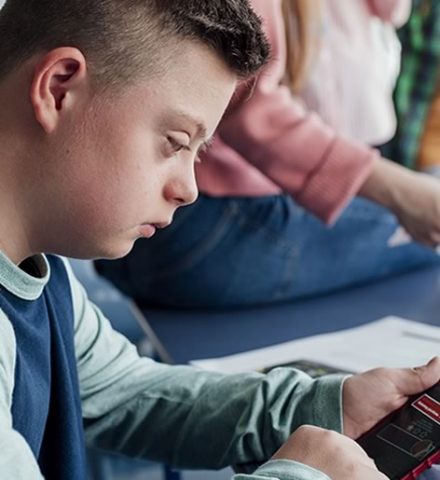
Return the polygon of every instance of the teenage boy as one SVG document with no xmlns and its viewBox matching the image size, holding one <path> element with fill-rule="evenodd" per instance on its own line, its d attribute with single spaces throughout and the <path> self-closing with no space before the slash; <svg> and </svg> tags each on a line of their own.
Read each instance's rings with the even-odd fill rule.
<svg viewBox="0 0 440 480">
<path fill-rule="evenodd" d="M 267 375 L 255 374 L 227 376 L 184 367 L 169 367 L 138 356 L 133 346 L 113 330 L 101 313 L 91 304 L 66 263 L 57 255 L 116 258 L 128 252 L 137 238 L 152 236 L 157 228 L 169 224 L 177 207 L 195 201 L 194 163 L 198 151 L 211 136 L 239 80 L 255 73 L 267 58 L 267 47 L 258 20 L 243 0 L 8 0 L 0 14 L 0 355 L 0 478 L 19 480 L 53 479 L 74 480 L 86 479 L 84 444 L 173 464 L 178 467 L 220 467 L 231 464 L 266 463 L 251 475 L 237 475 L 235 479 L 383 479 L 367 456 L 352 440 L 408 398 L 440 380 L 439 358 L 417 370 L 377 370 L 345 379 L 333 376 L 314 381 L 296 370 L 278 369 Z"/>
</svg>

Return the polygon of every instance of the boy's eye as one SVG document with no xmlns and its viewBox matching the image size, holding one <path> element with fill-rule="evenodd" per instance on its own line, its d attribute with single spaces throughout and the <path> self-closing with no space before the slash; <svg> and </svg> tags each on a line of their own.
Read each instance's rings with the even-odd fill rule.
<svg viewBox="0 0 440 480">
<path fill-rule="evenodd" d="M 189 152 L 190 148 L 189 145 L 186 145 L 180 142 L 175 138 L 168 135 L 167 140 L 171 148 L 174 153 L 177 153 L 183 150 L 188 150 Z"/>
</svg>

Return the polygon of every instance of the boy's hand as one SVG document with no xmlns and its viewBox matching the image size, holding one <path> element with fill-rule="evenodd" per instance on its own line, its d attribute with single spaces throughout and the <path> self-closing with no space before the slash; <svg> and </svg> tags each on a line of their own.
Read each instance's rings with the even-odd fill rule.
<svg viewBox="0 0 440 480">
<path fill-rule="evenodd" d="M 378 471 L 374 463 L 357 443 L 350 439 L 335 432 L 311 426 L 302 426 L 295 431 L 281 448 L 274 454 L 273 459 L 287 459 L 296 461 L 314 468 L 324 473 L 332 479 L 343 480 L 384 480 L 388 478 Z"/>
<path fill-rule="evenodd" d="M 427 365 L 412 369 L 397 369 L 379 368 L 348 378 L 345 382 L 343 390 L 344 433 L 350 437 L 355 439 L 369 430 L 383 418 L 406 403 L 409 397 L 422 392 L 440 381 L 440 357 L 435 357 Z"/>
</svg>

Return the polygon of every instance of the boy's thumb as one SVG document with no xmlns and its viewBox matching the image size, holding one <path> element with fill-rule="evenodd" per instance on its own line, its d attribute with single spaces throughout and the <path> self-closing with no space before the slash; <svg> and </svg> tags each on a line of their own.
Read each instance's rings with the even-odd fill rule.
<svg viewBox="0 0 440 480">
<path fill-rule="evenodd" d="M 427 364 L 419 367 L 412 368 L 408 370 L 410 380 L 407 384 L 405 389 L 407 395 L 412 395 L 423 392 L 425 390 L 436 384 L 440 381 L 440 357 L 436 356 L 430 360 Z"/>
</svg>

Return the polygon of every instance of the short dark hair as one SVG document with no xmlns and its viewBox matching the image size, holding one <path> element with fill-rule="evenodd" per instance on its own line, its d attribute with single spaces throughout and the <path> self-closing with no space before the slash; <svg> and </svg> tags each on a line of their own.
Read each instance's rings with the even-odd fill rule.
<svg viewBox="0 0 440 480">
<path fill-rule="evenodd" d="M 246 0 L 8 0 L 0 12 L 0 77 L 5 75 L 38 52 L 45 52 L 61 46 L 70 46 L 80 49 L 88 61 L 92 74 L 102 84 L 117 84 L 138 77 L 140 71 L 157 71 L 166 61 L 166 57 L 171 58 L 176 39 L 196 40 L 214 50 L 231 70 L 240 77 L 253 76 L 268 59 L 269 47 L 261 28 L 261 22 Z"/>
</svg>

